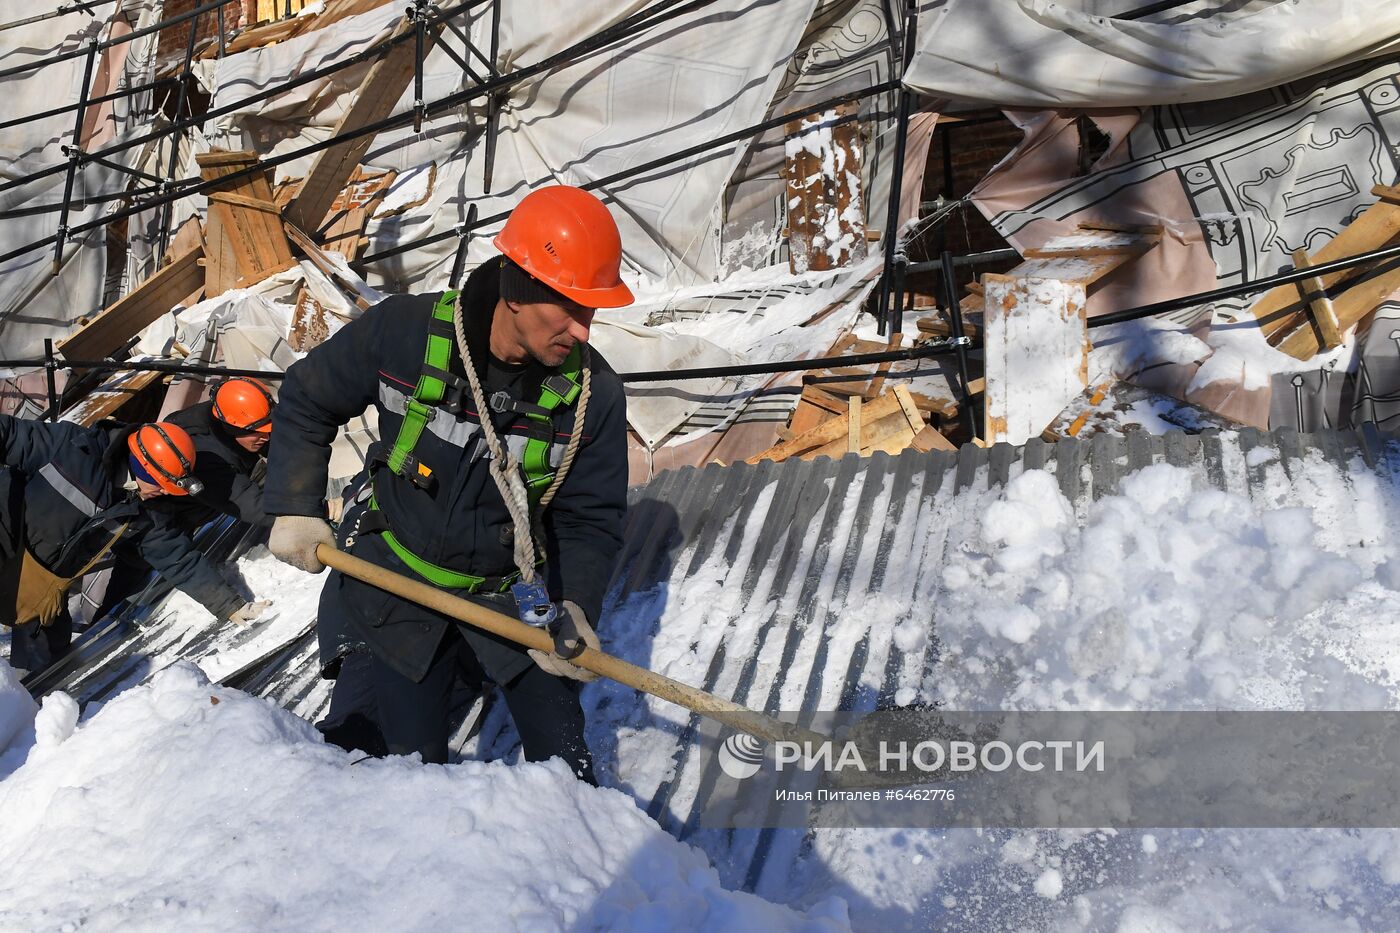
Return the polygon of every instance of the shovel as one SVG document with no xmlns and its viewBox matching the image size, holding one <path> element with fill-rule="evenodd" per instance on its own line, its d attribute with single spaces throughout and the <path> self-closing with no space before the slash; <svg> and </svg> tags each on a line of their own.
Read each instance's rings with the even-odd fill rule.
<svg viewBox="0 0 1400 933">
<path fill-rule="evenodd" d="M 768 742 L 787 741 L 818 745 L 827 741 L 827 737 L 785 722 L 659 674 L 598 650 L 587 647 L 569 662 L 579 667 L 680 706 Z M 526 647 L 552 653 L 554 649 L 553 639 L 545 630 L 528 625 L 517 619 L 453 595 L 428 584 L 398 574 L 322 543 L 317 549 L 316 556 L 324 564 L 365 583 Z"/>
</svg>

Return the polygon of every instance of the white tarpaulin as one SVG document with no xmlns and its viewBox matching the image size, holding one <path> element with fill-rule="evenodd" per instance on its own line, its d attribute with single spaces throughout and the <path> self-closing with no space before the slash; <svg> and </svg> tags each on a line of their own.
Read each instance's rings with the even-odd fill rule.
<svg viewBox="0 0 1400 933">
<path fill-rule="evenodd" d="M 986 105 L 1046 108 L 1144 106 L 1229 98 L 1277 86 L 1367 58 L 1400 51 L 1400 4 L 1392 0 L 1249 0 L 1243 3 L 1222 3 L 1214 0 L 1185 4 L 1140 20 L 1117 19 L 1086 12 L 1084 0 L 950 0 L 926 4 L 919 18 L 919 47 L 904 80 L 908 86 L 931 96 Z"/>
</svg>

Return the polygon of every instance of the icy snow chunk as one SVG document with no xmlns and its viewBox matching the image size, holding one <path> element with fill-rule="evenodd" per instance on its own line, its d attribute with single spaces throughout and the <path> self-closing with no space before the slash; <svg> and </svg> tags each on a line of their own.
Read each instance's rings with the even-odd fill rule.
<svg viewBox="0 0 1400 933">
<path fill-rule="evenodd" d="M 1035 880 L 1034 889 L 1036 894 L 1049 900 L 1054 900 L 1058 898 L 1063 888 L 1063 881 L 1061 872 L 1053 868 L 1048 868 Z"/>
<path fill-rule="evenodd" d="M 0 658 L 0 752 L 5 751 L 18 736 L 27 730 L 34 721 L 38 708 L 28 691 L 21 685 L 19 677 L 15 671 L 5 659 Z"/>
<path fill-rule="evenodd" d="M 36 743 L 39 747 L 48 747 L 57 746 L 71 736 L 79 718 L 79 709 L 75 699 L 63 692 L 55 692 L 44 697 L 41 708 L 35 719 Z"/>
</svg>

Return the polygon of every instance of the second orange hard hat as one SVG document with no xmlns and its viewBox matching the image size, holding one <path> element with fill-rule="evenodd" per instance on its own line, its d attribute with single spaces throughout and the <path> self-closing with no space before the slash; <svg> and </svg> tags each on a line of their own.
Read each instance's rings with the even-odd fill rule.
<svg viewBox="0 0 1400 933">
<path fill-rule="evenodd" d="M 241 432 L 270 433 L 274 402 L 270 390 L 259 381 L 246 377 L 233 377 L 224 382 L 215 392 L 212 413 L 215 418 Z"/>
</svg>

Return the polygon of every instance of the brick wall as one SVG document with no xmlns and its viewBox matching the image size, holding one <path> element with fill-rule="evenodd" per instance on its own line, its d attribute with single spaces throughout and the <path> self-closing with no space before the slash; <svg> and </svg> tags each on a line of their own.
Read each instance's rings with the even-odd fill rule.
<svg viewBox="0 0 1400 933">
<path fill-rule="evenodd" d="M 181 63 L 187 45 L 192 21 L 188 20 L 163 29 L 158 36 L 157 56 L 162 67 Z M 257 0 L 234 0 L 223 7 L 223 26 L 226 37 L 246 23 L 256 22 Z M 199 16 L 196 37 L 196 49 L 208 40 L 217 40 L 219 28 L 218 10 L 212 10 Z M 168 19 L 212 2 L 212 0 L 166 0 L 161 18 Z"/>
<path fill-rule="evenodd" d="M 1023 133 L 995 110 L 966 114 L 967 122 L 939 124 L 933 135 L 926 166 L 922 199 L 930 202 L 940 195 L 954 199 L 966 195 L 1021 141 Z M 927 234 L 911 246 L 910 255 L 913 261 L 937 259 L 943 247 L 958 255 L 1005 248 L 1008 244 L 974 207 L 970 206 L 946 222 L 941 237 L 937 231 Z M 960 284 L 973 281 L 979 273 L 1005 271 L 1017 263 L 1015 259 L 972 269 L 960 268 Z M 938 287 L 936 274 L 912 276 L 909 284 L 915 293 L 929 295 Z M 945 162 L 945 148 L 951 152 L 951 158 Z"/>
</svg>

